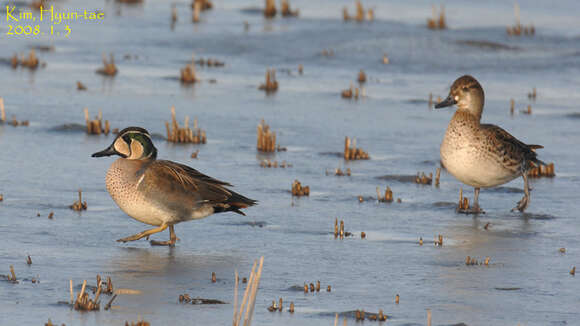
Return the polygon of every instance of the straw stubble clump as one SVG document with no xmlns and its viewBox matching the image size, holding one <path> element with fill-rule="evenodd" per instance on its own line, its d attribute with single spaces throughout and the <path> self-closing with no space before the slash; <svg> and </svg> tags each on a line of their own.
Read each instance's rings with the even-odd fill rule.
<svg viewBox="0 0 580 326">
<path fill-rule="evenodd" d="M 543 166 L 545 165 L 539 165 L 533 168 L 528 171 L 528 176 L 532 178 L 536 178 L 545 177 L 551 178 L 555 177 L 555 171 L 554 164 L 553 162 Z"/>
<path fill-rule="evenodd" d="M 265 123 L 263 118 L 257 127 L 257 150 L 261 152 L 267 152 L 284 151 L 287 149 L 276 144 L 276 140 L 277 141 L 275 132 L 271 131 L 270 126 Z"/>
<path fill-rule="evenodd" d="M 310 192 L 310 190 L 309 186 L 302 186 L 300 182 L 298 180 L 294 180 L 293 184 L 292 182 L 292 187 L 291 191 L 293 196 L 309 196 Z"/>
<path fill-rule="evenodd" d="M 432 6 L 432 18 L 428 18 L 427 21 L 427 25 L 428 29 L 435 30 L 439 30 L 446 29 L 447 27 L 446 19 L 445 14 L 445 9 L 443 5 L 441 5 L 439 14 L 437 15 L 436 9 L 435 6 Z"/>
<path fill-rule="evenodd" d="M 12 120 L 8 122 L 7 121 L 6 117 L 6 113 L 4 105 L 4 100 L 1 96 L 0 99 L 0 125 L 7 123 L 10 125 L 14 127 L 21 126 L 29 126 L 29 122 L 28 120 L 18 121 L 15 116 L 12 116 Z"/>
<path fill-rule="evenodd" d="M 28 55 L 22 54 L 23 55 L 19 58 L 17 54 L 14 54 L 12 58 L 10 60 L 11 67 L 14 69 L 18 68 L 19 66 L 25 68 L 32 70 L 36 70 L 39 66 L 40 62 L 36 54 L 34 49 L 31 49 Z"/>
<path fill-rule="evenodd" d="M 98 135 L 103 134 L 108 135 L 110 131 L 110 125 L 108 120 L 105 120 L 103 127 L 102 117 L 102 113 L 99 109 L 98 115 L 92 121 L 89 116 L 88 108 L 84 108 L 84 113 L 86 125 L 86 130 L 87 134 L 92 135 L 90 134 Z"/>
<path fill-rule="evenodd" d="M 184 126 L 180 127 L 176 119 L 175 107 L 173 105 L 171 108 L 171 114 L 172 120 L 171 125 L 169 122 L 165 122 L 166 129 L 167 135 L 167 141 L 177 143 L 185 143 L 202 144 L 206 144 L 207 141 L 206 132 L 198 127 L 197 119 L 194 119 L 193 125 L 194 123 L 193 129 L 189 129 L 189 117 L 187 116 L 185 117 Z"/>
<path fill-rule="evenodd" d="M 346 6 L 344 7 L 343 8 L 342 13 L 343 15 L 343 19 L 346 23 L 346 21 L 354 20 L 360 23 L 360 22 L 364 22 L 366 20 L 370 22 L 374 20 L 374 10 L 373 8 L 369 8 L 366 12 L 360 0 L 356 0 L 355 4 L 356 10 L 356 14 L 353 16 L 350 15 Z"/>
<path fill-rule="evenodd" d="M 75 201 L 73 204 L 68 207 L 73 210 L 78 211 L 86 210 L 87 208 L 87 203 L 86 201 L 82 201 L 82 191 L 80 188 L 78 191 L 78 201 Z"/>
<path fill-rule="evenodd" d="M 277 80 L 276 79 L 275 69 L 267 69 L 265 75 L 265 83 L 259 86 L 259 90 L 264 90 L 267 94 L 272 93 L 277 91 L 279 85 Z"/>
<path fill-rule="evenodd" d="M 96 73 L 102 75 L 111 77 L 115 76 L 118 72 L 118 70 L 115 64 L 114 57 L 112 53 L 110 54 L 110 58 L 109 61 L 104 53 L 102 57 L 103 65 L 103 67 L 98 69 L 97 69 Z"/>
<path fill-rule="evenodd" d="M 368 152 L 366 152 L 360 148 L 356 148 L 356 138 L 352 139 L 352 141 L 349 137 L 345 137 L 344 152 L 344 159 L 347 160 L 366 160 L 370 159 Z"/>
<path fill-rule="evenodd" d="M 186 64 L 186 66 L 185 67 L 180 69 L 180 82 L 183 84 L 193 84 L 199 81 L 199 80 L 196 73 L 194 57 L 192 55 L 192 59 L 190 63 Z"/>
<path fill-rule="evenodd" d="M 520 10 L 519 6 L 516 1 L 516 3 L 514 3 L 514 8 L 515 24 L 512 26 L 508 26 L 506 29 L 506 33 L 510 36 L 516 36 L 527 35 L 531 36 L 535 34 L 535 28 L 533 24 L 527 25 L 529 26 L 524 26 L 520 21 Z"/>
</svg>

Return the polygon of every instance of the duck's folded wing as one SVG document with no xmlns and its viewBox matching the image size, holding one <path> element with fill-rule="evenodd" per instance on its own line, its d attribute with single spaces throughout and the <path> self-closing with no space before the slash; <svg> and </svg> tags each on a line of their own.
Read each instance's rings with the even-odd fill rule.
<svg viewBox="0 0 580 326">
<path fill-rule="evenodd" d="M 143 180 L 139 186 L 141 191 L 151 200 L 167 205 L 177 205 L 191 208 L 206 203 L 222 203 L 231 197 L 231 193 L 225 186 L 229 184 L 210 177 L 201 173 L 194 169 L 178 163 L 162 160 L 158 160 L 151 163 L 147 168 L 143 176 Z"/>
<path fill-rule="evenodd" d="M 225 186 L 232 186 L 231 184 L 215 179 L 200 172 L 188 166 L 174 162 L 165 160 L 157 160 L 152 163 L 153 168 L 157 170 L 157 171 L 162 170 L 166 173 L 173 176 L 173 178 L 184 184 L 189 184 L 193 185 L 198 182 L 202 182 L 210 184 Z"/>
<path fill-rule="evenodd" d="M 499 155 L 499 157 L 503 158 L 504 163 L 512 163 L 508 165 L 519 165 L 524 161 L 542 164 L 544 163 L 537 159 L 537 155 L 534 150 L 544 147 L 540 145 L 529 145 L 522 142 L 503 129 L 495 125 L 489 124 L 481 124 L 481 129 L 487 144 L 491 145 Z"/>
<path fill-rule="evenodd" d="M 186 216 L 192 209 L 207 204 L 212 206 L 215 212 L 233 211 L 240 214 L 245 215 L 239 210 L 253 205 L 257 202 L 224 187 L 231 184 L 207 176 L 190 167 L 174 162 L 162 160 L 158 160 L 151 163 L 145 170 L 142 181 L 139 186 L 141 191 L 144 193 L 147 199 L 166 209 Z"/>
</svg>

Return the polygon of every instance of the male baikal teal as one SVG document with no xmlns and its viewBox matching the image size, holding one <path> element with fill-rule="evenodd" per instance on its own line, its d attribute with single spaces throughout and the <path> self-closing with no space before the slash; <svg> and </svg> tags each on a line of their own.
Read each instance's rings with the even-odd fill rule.
<svg viewBox="0 0 580 326">
<path fill-rule="evenodd" d="M 215 213 L 231 211 L 240 214 L 245 215 L 240 209 L 255 205 L 256 201 L 248 198 L 226 188 L 230 184 L 205 175 L 190 167 L 167 160 L 157 160 L 157 151 L 147 130 L 139 127 L 128 127 L 120 132 L 110 146 L 102 151 L 92 154 L 93 157 L 98 157 L 116 155 L 121 156 L 110 167 L 106 176 L 106 187 L 112 198 L 123 211 L 136 220 L 157 227 L 116 241 L 123 242 L 134 241 L 162 231 L 169 227 L 170 235 L 170 241 L 151 241 L 151 245 L 163 245 L 174 246 L 177 239 L 174 230 L 174 225 L 181 222 L 204 218 Z"/>
<path fill-rule="evenodd" d="M 520 141 L 503 129 L 495 125 L 480 123 L 484 104 L 484 92 L 479 82 L 472 76 L 466 75 L 455 80 L 446 99 L 434 106 L 439 109 L 457 104 L 457 109 L 450 122 L 440 148 L 440 154 L 442 165 L 454 176 L 460 181 L 475 188 L 474 203 L 471 209 L 461 212 L 478 214 L 483 212 L 479 206 L 478 199 L 480 188 L 494 187 L 508 182 L 522 175 L 524 182 L 524 196 L 513 210 L 524 211 L 528 205 L 530 200 L 527 172 L 532 167 L 545 164 L 537 158 L 535 150 L 544 147 L 539 145 L 529 145 Z"/>
</svg>

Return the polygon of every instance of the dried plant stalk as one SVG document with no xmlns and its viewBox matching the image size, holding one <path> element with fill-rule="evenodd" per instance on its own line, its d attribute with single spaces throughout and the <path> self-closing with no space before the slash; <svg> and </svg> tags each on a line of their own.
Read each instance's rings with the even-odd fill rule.
<svg viewBox="0 0 580 326">
<path fill-rule="evenodd" d="M 169 122 L 165 122 L 166 129 L 167 135 L 167 140 L 171 142 L 179 143 L 183 143 L 204 144 L 207 142 L 206 132 L 197 127 L 197 121 L 198 120 L 194 119 L 194 129 L 189 129 L 189 117 L 185 116 L 185 122 L 184 127 L 180 127 L 177 121 L 175 112 L 175 108 L 173 105 L 171 108 L 171 125 Z"/>
</svg>

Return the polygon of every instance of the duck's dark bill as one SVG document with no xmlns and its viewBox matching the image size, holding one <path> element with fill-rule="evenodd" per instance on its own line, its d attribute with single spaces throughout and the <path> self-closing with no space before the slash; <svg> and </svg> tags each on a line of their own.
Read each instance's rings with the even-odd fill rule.
<svg viewBox="0 0 580 326">
<path fill-rule="evenodd" d="M 92 154 L 92 157 L 101 157 L 106 156 L 117 155 L 118 153 L 114 150 L 115 149 L 111 146 L 106 149 L 102 151 Z"/>
<path fill-rule="evenodd" d="M 435 107 L 437 109 L 446 107 L 451 106 L 457 103 L 453 97 L 452 96 L 448 96 L 446 99 L 441 102 L 436 104 Z"/>
</svg>

